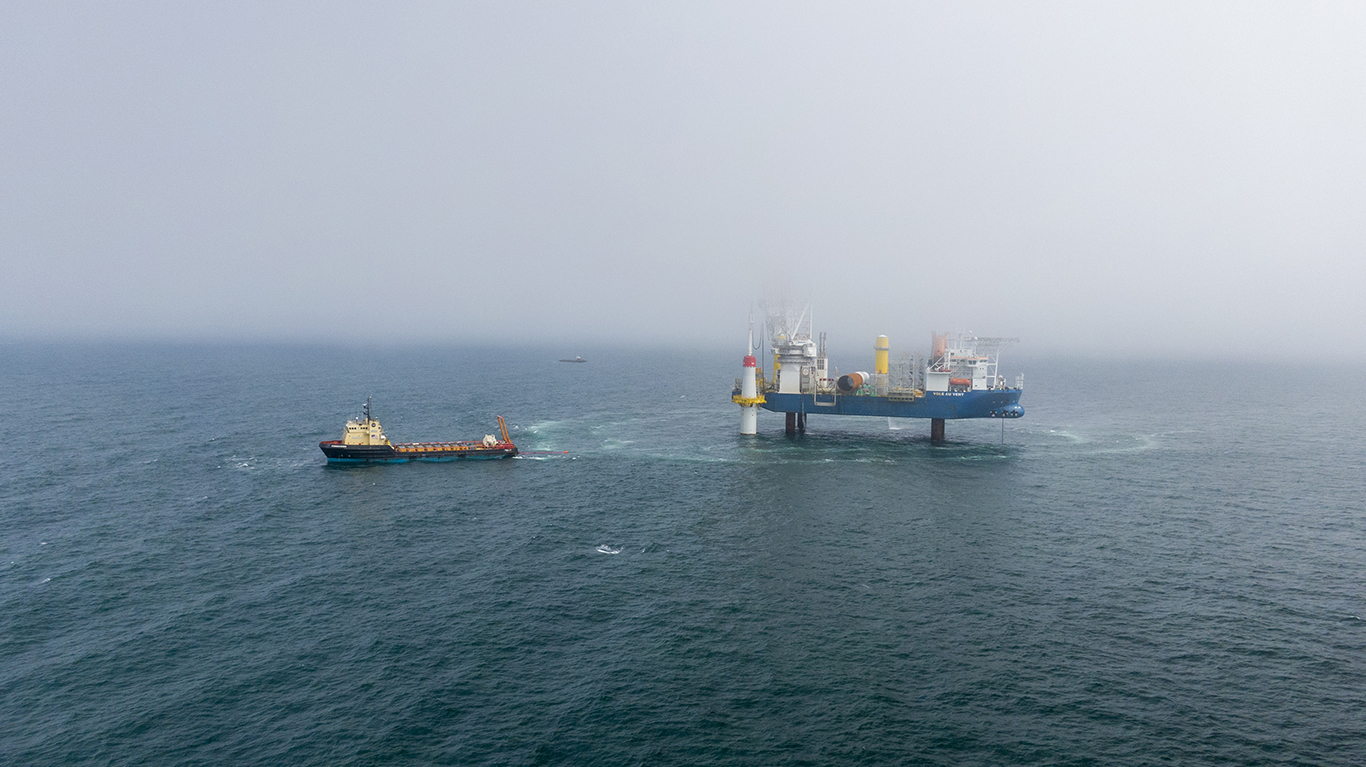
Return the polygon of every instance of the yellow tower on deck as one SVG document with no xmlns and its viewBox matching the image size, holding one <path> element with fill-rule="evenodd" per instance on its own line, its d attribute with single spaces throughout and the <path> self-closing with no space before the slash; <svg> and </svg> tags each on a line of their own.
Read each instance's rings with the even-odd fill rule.
<svg viewBox="0 0 1366 767">
<path fill-rule="evenodd" d="M 889 338 L 885 335 L 880 335 L 876 337 L 875 350 L 875 357 L 874 374 L 887 375 L 889 372 Z"/>
</svg>

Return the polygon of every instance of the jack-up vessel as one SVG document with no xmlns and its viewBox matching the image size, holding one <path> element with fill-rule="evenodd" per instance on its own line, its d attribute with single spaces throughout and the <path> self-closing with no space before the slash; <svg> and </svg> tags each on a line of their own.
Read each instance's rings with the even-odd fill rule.
<svg viewBox="0 0 1366 767">
<path fill-rule="evenodd" d="M 828 363 L 824 332 L 814 339 L 809 305 L 799 314 L 781 308 L 768 314 L 768 335 L 773 356 L 771 376 L 765 376 L 755 355 L 752 318 L 748 353 L 743 360 L 742 377 L 735 381 L 731 399 L 742 408 L 741 434 L 757 434 L 757 409 L 785 414 L 786 434 L 804 433 L 807 415 L 814 414 L 931 419 L 931 440 L 943 441 L 945 420 L 979 418 L 1014 419 L 1025 415 L 1019 401 L 1023 391 L 1023 375 L 1017 375 L 1012 383 L 998 371 L 999 353 L 1019 339 L 961 334 L 952 339 L 947 333 L 933 333 L 930 355 L 904 354 L 895 364 L 889 360 L 890 340 L 883 334 L 875 339 L 873 373 L 859 371 L 842 375 Z"/>
</svg>

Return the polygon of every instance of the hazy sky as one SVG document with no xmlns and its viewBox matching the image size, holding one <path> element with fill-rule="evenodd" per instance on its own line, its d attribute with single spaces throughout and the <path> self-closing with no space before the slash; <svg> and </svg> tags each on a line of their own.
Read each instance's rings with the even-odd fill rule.
<svg viewBox="0 0 1366 767">
<path fill-rule="evenodd" d="M 1287 355 L 1306 350 L 1366 354 L 1366 3 L 619 3 L 74 3 L 6 1 L 0 9 L 0 335 L 555 342 L 568 351 L 610 341 L 743 345 L 747 309 L 776 279 L 814 300 L 817 325 L 843 344 L 869 344 L 877 332 L 919 349 L 933 327 L 1022 336 L 1031 351 Z"/>
</svg>

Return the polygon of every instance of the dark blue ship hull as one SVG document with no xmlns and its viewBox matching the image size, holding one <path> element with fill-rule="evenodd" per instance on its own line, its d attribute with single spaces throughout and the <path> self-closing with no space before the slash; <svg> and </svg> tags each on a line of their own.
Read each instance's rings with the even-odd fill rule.
<svg viewBox="0 0 1366 767">
<path fill-rule="evenodd" d="M 479 460 L 507 458 L 518 455 L 518 449 L 510 443 L 502 443 L 492 447 L 477 446 L 477 443 L 444 443 L 450 446 L 446 449 L 421 444 L 377 445 L 346 445 L 339 441 L 323 441 L 319 445 L 330 463 L 399 463 L 419 461 L 426 462 L 446 462 L 460 460 Z"/>
<path fill-rule="evenodd" d="M 884 396 L 788 394 L 765 392 L 762 407 L 772 412 L 912 418 L 951 419 L 982 418 L 1017 418 L 1024 415 L 1024 409 L 1018 402 L 1022 393 L 1021 389 L 992 389 L 975 391 L 928 392 L 913 400 L 894 399 Z"/>
</svg>

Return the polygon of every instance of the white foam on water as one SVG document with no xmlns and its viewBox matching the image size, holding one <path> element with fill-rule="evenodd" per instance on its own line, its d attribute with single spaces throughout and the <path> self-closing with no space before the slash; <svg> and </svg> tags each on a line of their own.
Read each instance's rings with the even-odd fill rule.
<svg viewBox="0 0 1366 767">
<path fill-rule="evenodd" d="M 596 551 L 605 554 L 613 554 L 611 555 L 619 554 L 621 550 L 620 548 L 613 548 L 605 544 L 597 547 Z"/>
<path fill-rule="evenodd" d="M 1092 451 L 1097 454 L 1129 453 L 1146 451 L 1159 447 L 1160 442 L 1155 435 L 1125 435 L 1124 438 L 1133 440 L 1137 444 L 1127 445 L 1121 445 L 1103 448 Z"/>
</svg>

